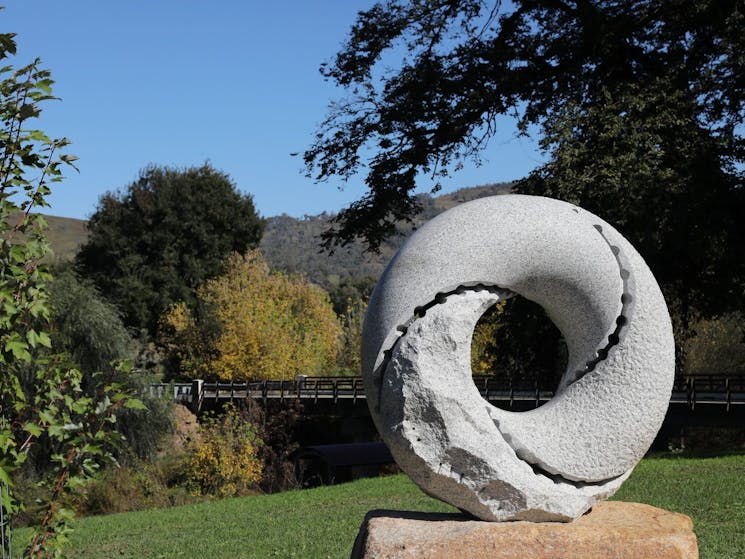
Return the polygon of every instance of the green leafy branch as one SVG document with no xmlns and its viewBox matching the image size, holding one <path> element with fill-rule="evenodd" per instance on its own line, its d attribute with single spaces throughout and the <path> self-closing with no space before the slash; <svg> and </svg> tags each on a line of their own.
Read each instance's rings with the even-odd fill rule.
<svg viewBox="0 0 745 559">
<path fill-rule="evenodd" d="M 142 408 L 144 404 L 126 393 L 119 384 L 101 382 L 95 396 L 87 395 L 82 388 L 83 375 L 54 356 L 50 335 L 47 284 L 51 277 L 41 259 L 50 251 L 45 235 L 46 221 L 35 211 L 46 206 L 52 185 L 63 179 L 62 168 L 74 165 L 75 157 L 61 152 L 70 142 L 65 138 L 52 140 L 43 131 L 26 126 L 28 122 L 40 115 L 42 102 L 53 100 L 51 75 L 37 60 L 17 70 L 10 66 L 0 67 L 0 481 L 11 489 L 0 493 L 6 513 L 12 514 L 24 508 L 14 491 L 12 477 L 37 447 L 51 449 L 52 473 L 43 481 L 49 490 L 42 519 L 25 551 L 26 556 L 35 558 L 60 556 L 69 534 L 73 512 L 65 506 L 66 498 L 95 474 L 103 463 L 113 459 L 111 451 L 121 438 L 114 428 L 116 411 L 125 408 Z M 0 34 L 0 60 L 16 53 L 14 34 Z"/>
</svg>

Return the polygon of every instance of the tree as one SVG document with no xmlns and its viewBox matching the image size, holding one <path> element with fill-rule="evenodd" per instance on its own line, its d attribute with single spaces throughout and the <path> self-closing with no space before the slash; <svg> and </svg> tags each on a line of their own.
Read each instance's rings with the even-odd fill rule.
<svg viewBox="0 0 745 559">
<path fill-rule="evenodd" d="M 66 352 L 91 383 L 94 373 L 103 371 L 110 372 L 115 361 L 133 357 L 133 341 L 123 324 L 116 308 L 102 297 L 90 280 L 83 280 L 69 267 L 57 272 L 49 287 L 50 325 L 50 333 L 53 345 L 57 350 Z"/>
<path fill-rule="evenodd" d="M 559 331 L 540 306 L 520 296 L 516 295 L 510 298 L 499 301 L 485 312 L 474 329 L 472 340 L 471 368 L 474 374 L 497 375 L 513 384 L 517 388 L 528 388 L 539 387 L 543 390 L 550 390 L 558 386 L 559 380 L 567 365 L 567 349 Z"/>
<path fill-rule="evenodd" d="M 734 312 L 709 319 L 701 319 L 695 322 L 693 326 L 694 333 L 687 341 L 684 348 L 686 356 L 685 363 L 686 367 L 685 373 L 689 375 L 742 375 L 745 371 L 745 314 L 741 312 Z"/>
<path fill-rule="evenodd" d="M 207 279 L 217 276 L 223 271 L 227 256 L 234 252 L 242 253 L 258 245 L 263 229 L 263 221 L 256 212 L 251 196 L 239 194 L 236 186 L 227 175 L 206 164 L 200 167 L 181 169 L 151 166 L 141 172 L 139 179 L 129 185 L 125 191 L 104 195 L 89 222 L 90 237 L 76 257 L 76 266 L 83 276 L 92 279 L 103 295 L 121 309 L 126 326 L 148 329 L 151 334 L 155 334 L 158 318 L 169 305 L 182 301 L 193 304 L 197 287 Z"/>
<path fill-rule="evenodd" d="M 33 119 L 41 115 L 41 103 L 53 99 L 51 72 L 40 67 L 41 61 L 37 59 L 17 69 L 7 65 L 0 69 L 0 306 L 2 310 L 0 317 L 0 506 L 4 515 L 18 513 L 25 505 L 13 483 L 13 476 L 39 448 L 50 449 L 50 475 L 45 477 L 44 511 L 24 554 L 30 557 L 58 556 L 68 536 L 71 512 L 63 506 L 69 495 L 89 479 L 107 456 L 115 434 L 111 425 L 114 412 L 124 407 L 139 407 L 141 403 L 128 397 L 114 385 L 102 385 L 97 399 L 83 394 L 81 373 L 47 352 L 52 345 L 49 329 L 48 283 L 51 277 L 41 260 L 48 252 L 44 219 L 34 212 L 48 205 L 46 200 L 53 185 L 62 179 L 62 168 L 76 158 L 61 152 L 70 142 L 65 139 L 51 139 L 41 130 L 30 128 Z M 16 53 L 15 34 L 3 33 L 0 37 L 0 60 Z M 7 535 L 3 524 L 2 555 L 6 554 Z"/>
<path fill-rule="evenodd" d="M 436 191 L 438 179 L 470 157 L 477 160 L 495 132 L 498 115 L 513 115 L 523 133 L 535 124 L 542 132 L 542 144 L 550 160 L 518 186 L 521 191 L 552 196 L 580 204 L 618 227 L 647 259 L 686 324 L 690 319 L 690 305 L 704 307 L 707 314 L 742 306 L 745 296 L 745 148 L 743 120 L 745 113 L 745 10 L 740 2 L 707 0 L 551 1 L 517 0 L 511 4 L 478 0 L 387 0 L 359 14 L 346 43 L 332 63 L 321 67 L 323 76 L 348 90 L 349 98 L 333 104 L 312 145 L 303 155 L 310 175 L 321 181 L 337 176 L 346 179 L 366 167 L 367 194 L 337 215 L 323 239 L 327 248 L 363 237 L 372 251 L 395 230 L 397 222 L 410 219 L 420 208 L 413 193 L 419 175 L 430 174 Z M 395 70 L 383 70 L 393 64 L 382 55 L 400 46 L 406 54 Z"/>
<path fill-rule="evenodd" d="M 162 338 L 174 349 L 176 365 L 182 375 L 192 378 L 218 378 L 222 380 L 267 379 L 292 379 L 298 374 L 324 374 L 334 365 L 338 349 L 341 329 L 326 292 L 301 277 L 271 271 L 259 251 L 250 251 L 244 256 L 234 255 L 229 259 L 226 274 L 207 282 L 198 291 L 198 304 L 194 313 L 183 303 L 172 306 L 165 314 L 162 323 Z"/>
<path fill-rule="evenodd" d="M 50 316 L 49 332 L 54 353 L 64 354 L 81 374 L 81 387 L 87 395 L 94 396 L 108 384 L 118 383 L 133 393 L 142 394 L 143 409 L 124 408 L 116 411 L 117 429 L 127 443 L 119 446 L 115 453 L 119 461 L 130 453 L 144 459 L 154 457 L 164 437 L 173 431 L 173 406 L 171 402 L 148 394 L 148 386 L 152 379 L 146 372 L 122 369 L 120 363 L 133 359 L 137 350 L 137 345 L 126 329 L 116 308 L 103 298 L 91 281 L 80 279 L 67 263 L 57 268 L 48 289 Z M 41 455 L 37 461 L 37 473 L 49 462 L 47 455 Z"/>
<path fill-rule="evenodd" d="M 348 299 L 346 307 L 339 316 L 342 323 L 342 341 L 337 361 L 340 374 L 359 375 L 362 373 L 361 368 L 361 359 L 362 337 L 364 319 L 367 309 L 367 298 L 358 298 L 352 299 Z"/>
</svg>

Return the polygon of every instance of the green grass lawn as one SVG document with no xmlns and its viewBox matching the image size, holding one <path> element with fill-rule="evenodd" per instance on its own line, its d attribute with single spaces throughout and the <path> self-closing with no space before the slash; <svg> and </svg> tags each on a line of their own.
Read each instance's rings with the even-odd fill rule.
<svg viewBox="0 0 745 559">
<path fill-rule="evenodd" d="M 232 499 L 192 506 L 89 518 L 78 520 L 68 553 L 71 558 L 149 558 L 208 557 L 212 559 L 229 558 L 347 558 L 364 513 L 376 508 L 428 511 L 453 511 L 451 507 L 425 496 L 403 475 L 363 480 L 337 486 L 272 495 Z M 648 458 L 642 461 L 615 497 L 619 500 L 643 502 L 691 515 L 698 538 L 702 559 L 745 558 L 745 455 L 712 458 Z M 14 533 L 17 557 L 22 543 L 28 536 L 28 531 L 19 530 Z"/>
</svg>

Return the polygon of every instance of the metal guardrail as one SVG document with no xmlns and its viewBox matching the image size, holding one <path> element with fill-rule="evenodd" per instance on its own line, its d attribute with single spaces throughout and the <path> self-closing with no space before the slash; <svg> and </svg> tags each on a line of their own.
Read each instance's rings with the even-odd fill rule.
<svg viewBox="0 0 745 559">
<path fill-rule="evenodd" d="M 350 400 L 354 403 L 365 398 L 364 389 L 361 377 L 308 377 L 302 376 L 295 380 L 274 381 L 269 380 L 242 382 L 201 382 L 201 393 L 200 400 L 226 400 L 241 399 L 249 397 L 256 399 L 278 399 L 282 400 L 297 399 L 312 400 L 316 402 L 320 400 L 332 400 L 335 404 L 339 399 Z"/>
<path fill-rule="evenodd" d="M 191 402 L 191 394 L 193 383 L 151 383 L 149 386 L 149 395 L 153 397 L 164 399 L 168 396 L 172 396 L 173 401 L 180 402 Z"/>
<path fill-rule="evenodd" d="M 265 400 L 272 399 L 286 400 L 295 399 L 310 400 L 314 402 L 331 400 L 335 403 L 341 400 L 356 402 L 365 399 L 362 377 L 319 377 L 299 375 L 295 380 L 278 381 L 266 380 L 243 382 L 214 382 L 196 381 L 191 385 L 174 385 L 174 399 L 192 403 L 192 408 L 199 409 L 204 401 L 224 401 L 248 398 Z M 676 377 L 671 396 L 671 404 L 688 406 L 693 411 L 697 405 L 722 405 L 728 413 L 734 406 L 745 406 L 745 376 L 706 375 L 702 376 Z M 536 384 L 514 383 L 498 376 L 474 376 L 473 380 L 483 398 L 491 402 L 501 402 L 510 407 L 518 406 L 524 409 L 532 403 L 535 408 L 552 398 L 554 391 Z"/>
<path fill-rule="evenodd" d="M 673 388 L 671 399 L 671 403 L 687 405 L 693 411 L 697 405 L 717 404 L 725 406 L 726 411 L 730 411 L 733 406 L 745 405 L 745 376 L 704 375 L 700 376 L 676 377 Z"/>
</svg>

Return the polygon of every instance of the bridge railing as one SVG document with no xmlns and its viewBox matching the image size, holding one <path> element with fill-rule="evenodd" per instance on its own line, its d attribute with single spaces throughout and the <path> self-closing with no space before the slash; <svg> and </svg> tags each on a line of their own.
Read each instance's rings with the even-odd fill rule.
<svg viewBox="0 0 745 559">
<path fill-rule="evenodd" d="M 189 402 L 199 407 L 204 400 L 232 400 L 250 397 L 256 399 L 300 399 L 317 401 L 330 399 L 336 402 L 341 399 L 355 402 L 365 398 L 362 377 L 299 376 L 293 380 L 263 380 L 239 382 L 217 382 L 195 381 L 191 384 L 153 384 L 150 391 L 163 393 L 173 387 L 173 398 L 178 401 Z M 693 410 L 696 405 L 707 404 L 725 405 L 728 412 L 732 406 L 745 405 L 745 376 L 701 375 L 697 376 L 677 376 L 674 381 L 670 403 L 689 406 Z M 508 403 L 511 409 L 517 401 L 523 409 L 532 402 L 537 406 L 553 397 L 554 391 L 534 382 L 515 382 L 499 376 L 484 375 L 472 377 L 475 385 L 485 399 L 494 402 L 498 401 Z"/>
<path fill-rule="evenodd" d="M 190 383 L 151 383 L 148 388 L 148 392 L 150 396 L 165 399 L 172 399 L 177 402 L 190 402 L 193 383 L 189 382 Z"/>
<path fill-rule="evenodd" d="M 202 399 L 213 399 L 218 400 L 243 398 L 248 397 L 266 399 L 311 399 L 315 400 L 324 399 L 331 399 L 335 401 L 340 398 L 356 400 L 364 398 L 364 389 L 361 377 L 314 377 L 301 375 L 294 380 L 266 380 L 239 382 L 201 382 Z"/>
<path fill-rule="evenodd" d="M 685 403 L 693 410 L 697 404 L 723 404 L 728 412 L 733 405 L 745 404 L 745 376 L 709 375 L 697 375 L 695 376 L 676 376 L 673 387 L 671 399 L 671 403 Z"/>
</svg>

